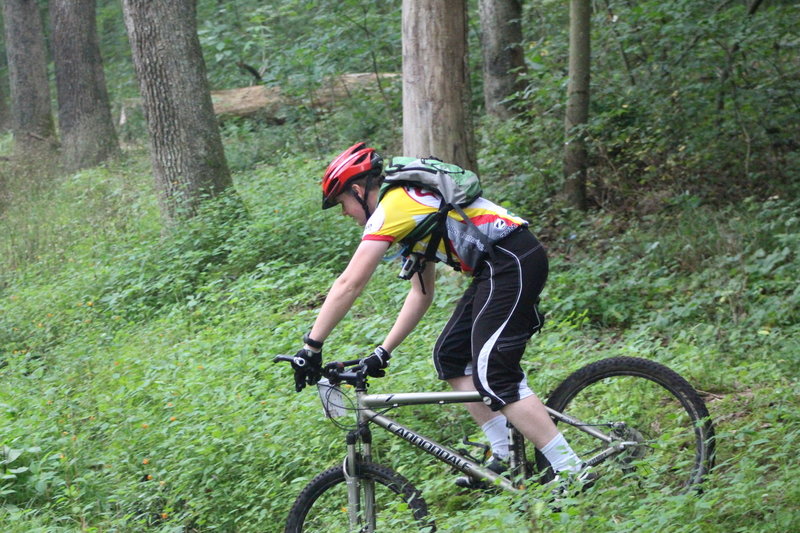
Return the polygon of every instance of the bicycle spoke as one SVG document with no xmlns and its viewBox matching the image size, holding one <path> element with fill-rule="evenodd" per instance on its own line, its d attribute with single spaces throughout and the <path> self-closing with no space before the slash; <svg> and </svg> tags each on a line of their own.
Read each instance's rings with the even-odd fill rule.
<svg viewBox="0 0 800 533">
<path fill-rule="evenodd" d="M 368 531 L 366 518 L 363 511 L 363 504 L 359 514 L 358 527 L 354 530 L 350 529 L 346 486 L 343 484 L 325 492 L 315 503 L 304 522 L 304 532 L 337 533 L 349 533 L 353 531 L 364 532 Z M 412 531 L 419 526 L 405 502 L 399 501 L 396 495 L 381 485 L 376 483 L 376 500 L 377 512 L 376 531 Z M 364 498 L 362 490 L 361 498 L 362 502 Z"/>
<path fill-rule="evenodd" d="M 427 519 L 427 509 L 418 492 L 403 478 L 387 468 L 367 463 L 360 463 L 362 480 L 360 484 L 359 499 L 360 504 L 355 525 L 351 524 L 348 497 L 347 483 L 340 467 L 335 467 L 321 474 L 310 483 L 299 497 L 290 513 L 290 518 L 286 531 L 292 533 L 358 533 L 398 531 L 432 531 L 433 523 Z M 374 485 L 376 519 L 374 530 L 370 524 L 365 512 L 367 499 L 365 491 L 368 484 Z"/>
<path fill-rule="evenodd" d="M 640 359 L 618 358 L 599 362 L 573 374 L 552 395 L 548 405 L 554 409 L 579 420 L 587 426 L 592 426 L 615 439 L 611 446 L 628 443 L 623 450 L 607 458 L 593 468 L 601 477 L 600 485 L 662 491 L 666 493 L 681 492 L 697 484 L 710 466 L 713 452 L 712 430 L 706 419 L 707 412 L 694 391 L 682 378 L 662 365 Z M 609 446 L 577 428 L 561 422 L 558 426 L 569 443 L 582 459 L 587 460 Z"/>
</svg>

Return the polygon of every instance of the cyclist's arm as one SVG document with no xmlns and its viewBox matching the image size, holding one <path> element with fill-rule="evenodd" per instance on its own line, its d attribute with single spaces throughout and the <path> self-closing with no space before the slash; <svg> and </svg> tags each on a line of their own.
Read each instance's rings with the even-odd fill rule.
<svg viewBox="0 0 800 533">
<path fill-rule="evenodd" d="M 434 297 L 435 272 L 435 263 L 429 262 L 422 273 L 422 284 L 418 276 L 414 275 L 411 279 L 411 288 L 406 298 L 403 306 L 394 324 L 381 346 L 389 352 L 393 351 L 413 330 L 427 311 Z M 422 286 L 424 282 L 424 293 Z"/>
<path fill-rule="evenodd" d="M 324 341 L 335 327 L 347 313 L 371 277 L 389 246 L 390 242 L 375 240 L 362 240 L 346 268 L 333 284 L 327 295 L 309 335 L 313 340 Z"/>
</svg>

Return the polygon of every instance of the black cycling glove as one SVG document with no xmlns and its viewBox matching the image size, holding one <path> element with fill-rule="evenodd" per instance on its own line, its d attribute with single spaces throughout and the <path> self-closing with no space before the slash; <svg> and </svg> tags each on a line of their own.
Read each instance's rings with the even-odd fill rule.
<svg viewBox="0 0 800 533">
<path fill-rule="evenodd" d="M 321 367 L 322 357 L 321 351 L 315 352 L 306 348 L 301 348 L 294 357 L 292 363 L 292 367 L 294 370 L 295 388 L 298 393 L 307 385 L 314 385 L 322 378 L 322 371 Z"/>
<path fill-rule="evenodd" d="M 360 364 L 365 367 L 367 375 L 373 377 L 384 377 L 387 373 L 383 370 L 389 366 L 389 359 L 391 358 L 391 354 L 381 346 L 375 348 L 372 354 L 360 360 Z"/>
</svg>

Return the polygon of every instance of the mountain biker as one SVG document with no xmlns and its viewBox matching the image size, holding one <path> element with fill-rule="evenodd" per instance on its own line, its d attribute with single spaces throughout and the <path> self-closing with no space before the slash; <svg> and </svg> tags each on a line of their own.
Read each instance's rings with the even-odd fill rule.
<svg viewBox="0 0 800 533">
<path fill-rule="evenodd" d="M 457 391 L 479 390 L 484 402 L 464 404 L 489 440 L 492 454 L 488 467 L 499 473 L 506 469 L 505 460 L 509 454 L 507 419 L 544 454 L 556 472 L 576 475 L 583 469 L 583 464 L 558 430 L 539 399 L 528 386 L 520 361 L 529 338 L 542 327 L 543 317 L 536 307 L 548 273 L 548 263 L 545 249 L 529 230 L 527 222 L 482 197 L 463 209 L 465 213 L 493 246 L 493 253 L 474 254 L 478 239 L 457 238 L 467 226 L 454 211 L 449 214 L 447 234 L 453 253 L 445 253 L 441 245 L 436 259 L 471 276 L 472 280 L 435 344 L 433 358 L 439 378 L 445 380 Z M 349 310 L 391 245 L 406 236 L 425 215 L 438 210 L 439 200 L 432 192 L 405 185 L 394 186 L 379 198 L 379 190 L 383 177 L 383 161 L 376 151 L 358 142 L 343 152 L 330 163 L 322 180 L 323 210 L 340 205 L 343 213 L 365 227 L 362 239 L 346 268 L 333 284 L 310 331 L 304 337 L 304 346 L 297 353 L 294 364 L 296 391 L 320 380 L 323 342 Z M 383 376 L 392 352 L 414 328 L 429 308 L 434 296 L 435 264 L 423 261 L 419 275 L 411 277 L 411 287 L 394 324 L 382 343 L 362 361 L 371 377 Z M 468 478 L 458 478 L 459 486 L 475 488 L 480 485 Z M 467 264 L 462 258 L 480 256 L 478 264 Z M 425 240 L 417 245 L 424 250 Z"/>
</svg>

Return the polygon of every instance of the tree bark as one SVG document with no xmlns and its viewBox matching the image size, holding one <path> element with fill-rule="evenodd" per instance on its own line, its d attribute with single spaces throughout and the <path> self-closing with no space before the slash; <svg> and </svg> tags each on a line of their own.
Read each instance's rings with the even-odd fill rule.
<svg viewBox="0 0 800 533">
<path fill-rule="evenodd" d="M 204 62 L 196 29 L 196 4 L 194 0 L 172 0 L 168 2 L 152 2 L 148 0 L 123 0 L 123 10 L 150 135 L 151 155 L 162 215 L 169 224 L 195 214 L 202 198 L 217 195 L 232 184 L 210 95 Z"/>
<path fill-rule="evenodd" d="M 521 75 L 525 69 L 524 56 L 522 46 L 523 41 L 521 20 L 522 8 L 520 0 L 479 0 L 479 9 L 482 34 L 481 40 L 483 60 L 484 101 L 487 114 L 504 119 L 512 117 L 514 113 L 510 99 L 515 93 L 523 89 Z"/>
<path fill-rule="evenodd" d="M 587 208 L 586 195 L 586 182 L 588 159 L 585 136 L 585 129 L 588 119 L 590 92 L 590 27 L 591 5 L 589 0 L 570 0 L 570 34 L 567 103 L 565 122 L 564 184 L 563 193 L 568 205 L 583 210 Z"/>
<path fill-rule="evenodd" d="M 404 153 L 409 156 L 433 156 L 477 171 L 470 111 L 469 74 L 467 56 L 467 20 L 465 0 L 403 0 L 402 11 L 403 89 L 403 133 Z"/>
<path fill-rule="evenodd" d="M 12 121 L 12 128 L 15 144 L 15 149 L 23 158 L 35 161 L 42 156 L 48 157 L 53 154 L 56 144 L 50 97 L 44 37 L 41 18 L 36 0 L 4 0 L 3 7 L 6 51 L 8 63 Z"/>
<path fill-rule="evenodd" d="M 6 79 L 0 76 L 0 133 L 5 133 L 11 129 L 11 119 L 10 110 L 8 102 L 8 95 Z"/>
<path fill-rule="evenodd" d="M 116 154 L 120 148 L 113 124 L 96 29 L 95 18 L 96 0 L 50 0 L 50 12 L 58 101 L 59 126 L 61 134 L 62 158 L 65 168 L 72 170 L 93 166 Z"/>
</svg>

